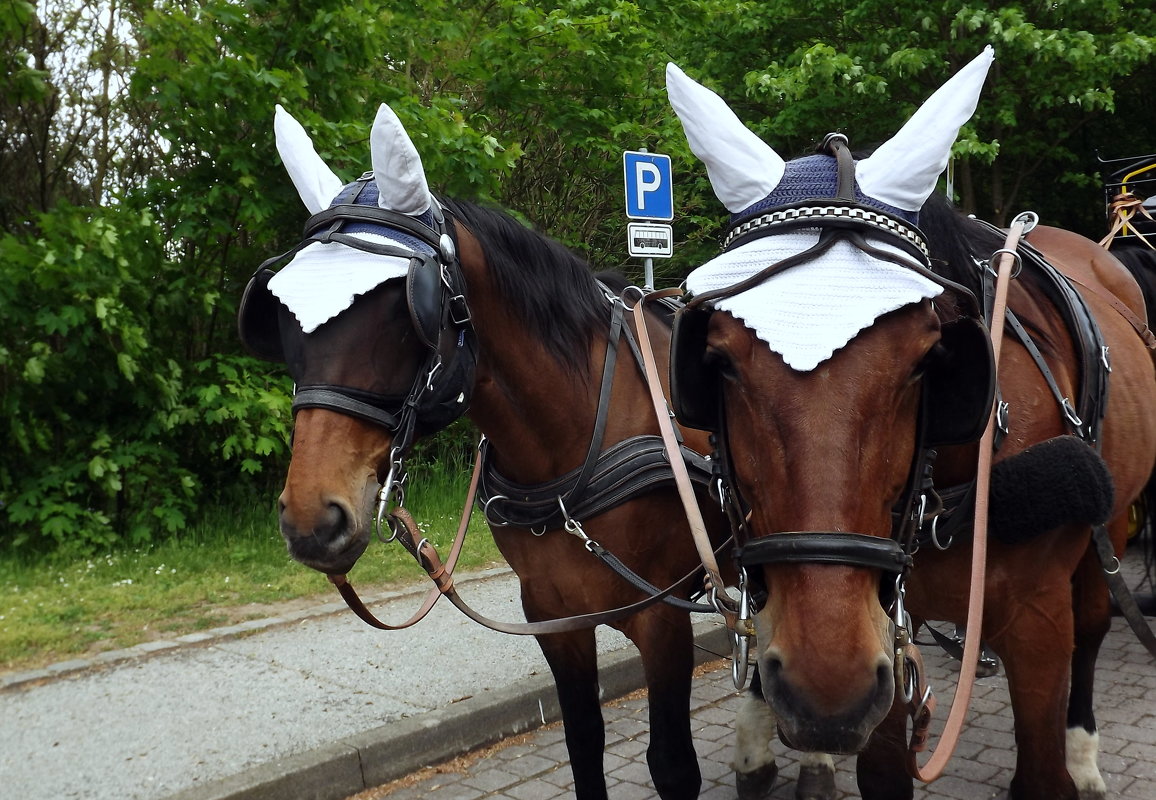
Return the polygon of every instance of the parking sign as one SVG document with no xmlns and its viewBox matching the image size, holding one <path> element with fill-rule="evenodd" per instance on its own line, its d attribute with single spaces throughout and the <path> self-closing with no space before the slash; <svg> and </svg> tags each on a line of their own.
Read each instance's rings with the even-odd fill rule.
<svg viewBox="0 0 1156 800">
<path fill-rule="evenodd" d="M 669 155 L 636 151 L 624 151 L 623 158 L 626 210 L 627 217 L 633 219 L 673 221 L 673 192 L 671 162 Z"/>
</svg>

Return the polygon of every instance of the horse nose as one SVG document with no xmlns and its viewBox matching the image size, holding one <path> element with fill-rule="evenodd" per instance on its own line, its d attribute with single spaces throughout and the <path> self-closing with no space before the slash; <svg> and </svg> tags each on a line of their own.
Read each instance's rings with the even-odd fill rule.
<svg viewBox="0 0 1156 800">
<path fill-rule="evenodd" d="M 315 503 L 295 503 L 287 491 L 279 500 L 280 510 L 279 517 L 281 533 L 286 542 L 290 555 L 299 562 L 326 573 L 343 573 L 348 571 L 368 545 L 369 537 L 367 531 L 359 531 L 348 505 L 337 498 L 317 498 Z"/>
<path fill-rule="evenodd" d="M 830 678 L 830 665 L 793 663 L 780 649 L 772 645 L 765 650 L 759 663 L 764 697 L 779 718 L 781 731 L 793 748 L 819 752 L 857 752 L 863 745 L 868 735 L 887 713 L 894 699 L 894 678 L 891 662 L 884 653 L 866 663 L 857 681 L 852 673 L 841 673 L 836 681 L 823 681 L 823 677 Z"/>
<path fill-rule="evenodd" d="M 279 504 L 280 509 L 279 518 L 281 531 L 287 540 L 307 537 L 311 537 L 323 541 L 330 541 L 337 538 L 345 532 L 349 525 L 349 516 L 341 504 L 336 501 L 323 502 L 313 510 L 293 507 L 282 494 Z"/>
</svg>

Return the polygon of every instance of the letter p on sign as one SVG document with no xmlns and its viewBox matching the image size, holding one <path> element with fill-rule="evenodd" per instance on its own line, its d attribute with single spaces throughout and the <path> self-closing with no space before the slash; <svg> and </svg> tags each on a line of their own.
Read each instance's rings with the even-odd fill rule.
<svg viewBox="0 0 1156 800">
<path fill-rule="evenodd" d="M 673 193 L 671 163 L 669 156 L 663 154 L 633 151 L 624 151 L 623 157 L 626 208 L 627 218 L 669 221 L 673 219 Z"/>
</svg>

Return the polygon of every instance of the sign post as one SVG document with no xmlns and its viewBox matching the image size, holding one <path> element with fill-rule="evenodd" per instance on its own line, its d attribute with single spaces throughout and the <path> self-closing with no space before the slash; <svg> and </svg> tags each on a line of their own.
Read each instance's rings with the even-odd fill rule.
<svg viewBox="0 0 1156 800">
<path fill-rule="evenodd" d="M 627 218 L 646 222 L 628 223 L 628 255 L 644 258 L 646 288 L 653 288 L 653 257 L 671 257 L 673 253 L 673 235 L 669 222 L 673 220 L 673 183 L 670 157 L 664 154 L 650 153 L 644 150 L 623 152 L 623 160 L 626 212 Z"/>
</svg>

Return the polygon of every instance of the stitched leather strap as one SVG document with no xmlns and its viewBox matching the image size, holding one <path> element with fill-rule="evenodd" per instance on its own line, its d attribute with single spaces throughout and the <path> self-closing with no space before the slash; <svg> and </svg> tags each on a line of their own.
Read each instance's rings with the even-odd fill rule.
<svg viewBox="0 0 1156 800">
<path fill-rule="evenodd" d="M 712 585 L 717 609 L 724 619 L 729 630 L 749 635 L 749 631 L 738 631 L 739 623 L 738 608 L 724 590 L 725 586 L 685 463 L 680 459 L 671 459 L 671 465 L 676 485 L 699 557 Z M 663 392 L 645 319 L 644 306 L 647 301 L 679 294 L 680 289 L 669 289 L 643 295 L 633 308 L 639 345 L 642 353 L 647 382 L 661 435 L 669 452 L 679 452 L 679 446 L 673 424 L 670 410 Z"/>
<path fill-rule="evenodd" d="M 327 389 L 307 388 L 298 389 L 294 396 L 291 408 L 293 413 L 304 408 L 323 408 L 336 411 L 382 425 L 389 430 L 396 430 L 399 425 L 399 416 L 339 392 Z"/>
<path fill-rule="evenodd" d="M 1140 337 L 1148 349 L 1156 349 L 1156 335 L 1149 328 L 1146 322 L 1137 315 L 1125 304 L 1118 298 L 1110 293 L 1084 283 L 1073 277 L 1068 276 L 1069 280 L 1099 297 L 1108 303 L 1130 324 Z"/>
<path fill-rule="evenodd" d="M 921 723 L 917 717 L 914 721 L 914 730 L 907 754 L 907 767 L 910 775 L 924 782 L 930 782 L 941 776 L 959 740 L 973 689 L 981 642 L 986 571 L 987 527 L 991 465 L 993 456 L 996 414 L 992 413 L 980 442 L 976 482 L 976 500 L 967 620 L 970 632 L 965 639 L 957 687 L 938 745 L 925 765 L 919 766 L 917 754 L 926 748 L 926 735 L 915 736 Z M 1016 218 L 1008 232 L 1005 244 L 996 262 L 997 272 L 991 330 L 994 367 L 998 371 L 1006 311 L 1008 287 L 1015 260 L 1011 255 L 1015 251 L 1027 223 L 1023 214 Z"/>
<path fill-rule="evenodd" d="M 749 540 L 738 550 L 737 557 L 742 566 L 779 563 L 813 563 L 873 568 L 896 574 L 902 572 L 911 565 L 911 559 L 896 540 L 855 533 L 816 531 L 777 533 Z"/>
</svg>

